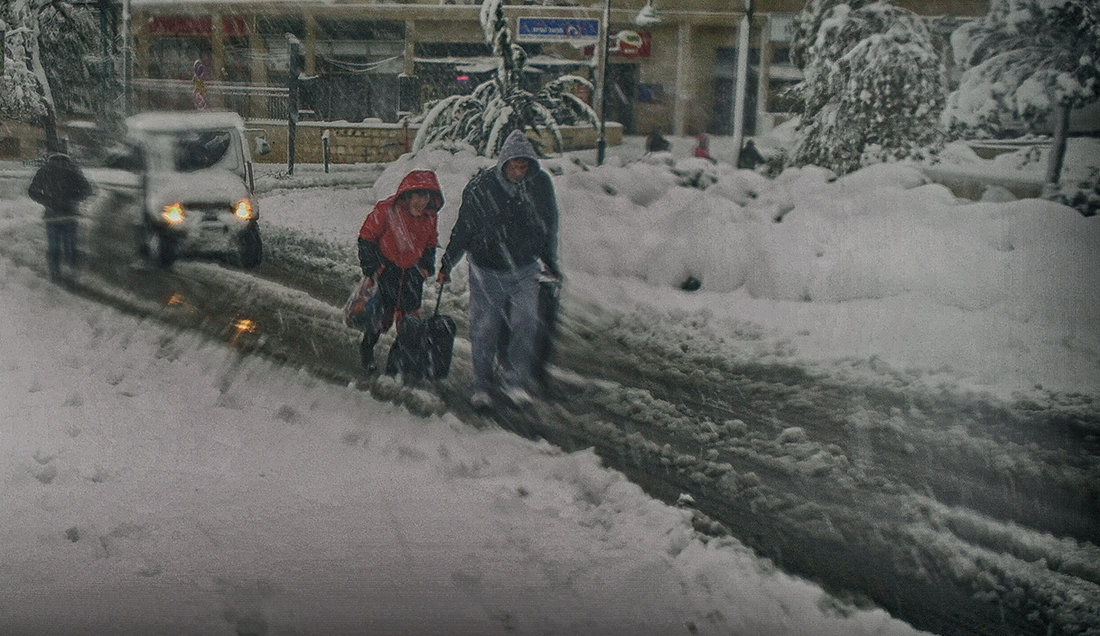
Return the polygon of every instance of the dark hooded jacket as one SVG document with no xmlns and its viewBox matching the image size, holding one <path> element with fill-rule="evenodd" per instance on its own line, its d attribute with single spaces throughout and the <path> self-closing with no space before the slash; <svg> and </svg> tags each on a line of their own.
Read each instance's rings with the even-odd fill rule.
<svg viewBox="0 0 1100 636">
<path fill-rule="evenodd" d="M 361 268 L 365 276 L 372 276 L 380 270 L 379 285 L 383 306 L 410 312 L 420 307 L 424 279 L 435 271 L 435 251 L 438 245 L 437 214 L 443 203 L 443 196 L 435 174 L 427 170 L 414 170 L 404 177 L 394 195 L 378 202 L 365 219 L 358 236 L 358 251 Z M 415 217 L 408 212 L 408 199 L 401 196 L 416 190 L 427 190 L 432 194 L 423 215 Z"/>
<path fill-rule="evenodd" d="M 92 188 L 80 169 L 67 155 L 58 153 L 50 156 L 44 166 L 38 170 L 28 189 L 28 195 L 35 201 L 45 207 L 44 218 L 48 221 L 58 221 L 79 216 L 79 203 L 93 194 Z"/>
<path fill-rule="evenodd" d="M 463 191 L 461 206 L 441 263 L 441 270 L 447 273 L 467 252 L 471 262 L 479 267 L 502 271 L 521 268 L 541 258 L 545 267 L 555 273 L 559 272 L 557 257 L 558 208 L 551 178 L 540 166 L 534 148 L 522 131 L 516 130 L 504 141 L 496 166 L 481 170 L 472 178 Z M 517 184 L 512 183 L 504 176 L 503 165 L 515 157 L 529 159 L 531 165 L 524 179 Z"/>
</svg>

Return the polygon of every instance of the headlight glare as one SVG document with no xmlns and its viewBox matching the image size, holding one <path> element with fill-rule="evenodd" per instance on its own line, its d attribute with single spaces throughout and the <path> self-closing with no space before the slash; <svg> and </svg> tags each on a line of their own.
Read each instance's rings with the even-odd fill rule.
<svg viewBox="0 0 1100 636">
<path fill-rule="evenodd" d="M 162 218 L 171 225 L 182 223 L 185 217 L 183 208 L 180 203 L 176 203 L 165 206 L 162 212 Z"/>
<path fill-rule="evenodd" d="M 248 220 L 253 218 L 253 211 L 251 202 L 247 199 L 242 199 L 236 205 L 234 211 L 235 216 L 243 220 Z"/>
</svg>

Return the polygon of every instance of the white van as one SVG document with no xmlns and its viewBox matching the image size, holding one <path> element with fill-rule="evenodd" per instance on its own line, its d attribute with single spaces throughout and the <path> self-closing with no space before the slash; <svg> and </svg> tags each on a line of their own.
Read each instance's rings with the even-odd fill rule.
<svg viewBox="0 0 1100 636">
<path fill-rule="evenodd" d="M 139 253 L 160 267 L 170 267 L 180 256 L 221 254 L 242 267 L 251 268 L 261 264 L 263 249 L 257 222 L 259 213 L 253 194 L 254 184 L 251 156 L 245 135 L 244 121 L 238 114 L 229 112 L 182 111 L 141 113 L 125 119 L 125 150 L 108 159 L 108 167 L 125 170 L 135 178 L 106 185 L 134 197 L 135 216 L 133 223 Z"/>
</svg>

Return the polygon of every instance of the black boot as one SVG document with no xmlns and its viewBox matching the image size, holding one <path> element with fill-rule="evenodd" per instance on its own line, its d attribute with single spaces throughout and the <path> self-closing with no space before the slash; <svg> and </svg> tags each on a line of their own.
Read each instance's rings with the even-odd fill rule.
<svg viewBox="0 0 1100 636">
<path fill-rule="evenodd" d="M 377 371 L 377 366 L 374 360 L 374 347 L 379 339 L 380 334 L 367 332 L 364 336 L 360 346 L 361 362 L 363 367 L 367 373 L 373 373 Z"/>
</svg>

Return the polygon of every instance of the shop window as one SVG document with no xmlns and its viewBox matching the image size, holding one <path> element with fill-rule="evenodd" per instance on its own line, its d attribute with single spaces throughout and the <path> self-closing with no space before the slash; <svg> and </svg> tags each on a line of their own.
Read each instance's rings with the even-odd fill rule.
<svg viewBox="0 0 1100 636">
<path fill-rule="evenodd" d="M 318 38 L 332 40 L 389 41 L 396 40 L 403 41 L 405 37 L 405 22 L 397 21 L 339 19 L 317 19 L 318 33 Z"/>
<path fill-rule="evenodd" d="M 304 39 L 306 35 L 305 23 L 304 19 L 284 16 L 265 16 L 258 19 L 258 29 L 260 34 L 271 36 L 282 36 L 287 33 L 291 33 L 300 39 Z"/>
</svg>

